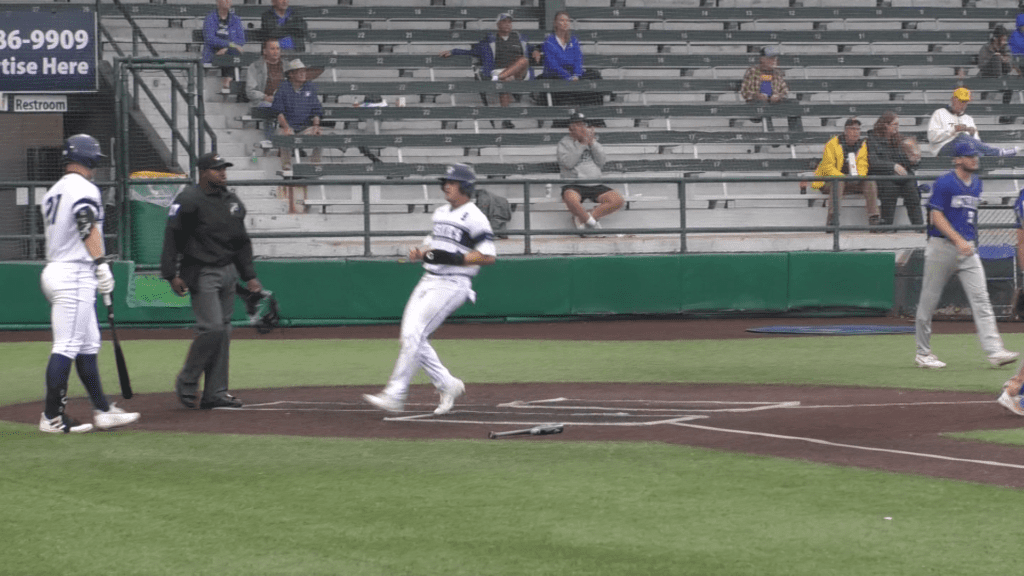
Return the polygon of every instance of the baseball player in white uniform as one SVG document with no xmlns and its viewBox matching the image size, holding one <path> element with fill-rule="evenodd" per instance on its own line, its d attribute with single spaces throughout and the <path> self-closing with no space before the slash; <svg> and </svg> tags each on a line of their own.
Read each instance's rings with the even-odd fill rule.
<svg viewBox="0 0 1024 576">
<path fill-rule="evenodd" d="M 401 326 L 401 349 L 388 383 L 380 394 L 362 396 L 372 405 L 391 412 L 402 412 L 411 379 L 422 366 L 440 395 L 440 402 L 434 413 L 439 415 L 449 413 L 456 399 L 465 391 L 464 382 L 453 376 L 440 361 L 428 338 L 445 320 L 467 300 L 475 303 L 476 295 L 472 288 L 471 278 L 479 272 L 480 266 L 494 264 L 496 256 L 492 230 L 488 220 L 473 202 L 475 174 L 466 164 L 452 164 L 441 179 L 441 187 L 448 204 L 440 206 L 433 214 L 433 229 L 423 245 L 409 250 L 409 261 L 423 261 L 425 273 L 413 291 L 404 311 Z"/>
<path fill-rule="evenodd" d="M 50 433 L 84 433 L 96 428 L 103 430 L 126 425 L 139 420 L 140 414 L 127 412 L 108 401 L 103 392 L 97 365 L 97 356 L 101 342 L 95 307 L 97 291 L 106 296 L 113 292 L 115 282 L 104 254 L 103 227 L 104 213 L 100 191 L 91 181 L 98 161 L 103 155 L 97 141 L 89 135 L 79 134 L 66 139 L 63 151 L 65 174 L 44 196 L 42 204 L 48 262 L 41 276 L 42 291 L 51 304 L 51 318 L 53 345 L 46 372 L 46 400 L 39 426 L 40 431 Z M 87 391 L 94 408 L 92 424 L 80 422 L 66 414 L 67 388 L 72 362 Z"/>
</svg>

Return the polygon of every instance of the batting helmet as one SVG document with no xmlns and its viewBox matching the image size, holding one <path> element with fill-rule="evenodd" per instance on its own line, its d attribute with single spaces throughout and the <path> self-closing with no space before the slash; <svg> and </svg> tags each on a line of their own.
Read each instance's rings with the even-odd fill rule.
<svg viewBox="0 0 1024 576">
<path fill-rule="evenodd" d="M 99 159 L 106 156 L 100 152 L 100 146 L 97 140 L 91 136 L 86 134 L 79 134 L 70 137 L 65 140 L 62 157 L 64 163 L 75 163 L 80 164 L 90 169 L 96 168 Z"/>
<path fill-rule="evenodd" d="M 456 163 L 448 166 L 444 176 L 440 178 L 442 188 L 446 181 L 455 181 L 460 182 L 460 189 L 463 194 L 471 198 L 474 193 L 474 185 L 476 180 L 476 176 L 473 170 L 468 164 Z"/>
</svg>

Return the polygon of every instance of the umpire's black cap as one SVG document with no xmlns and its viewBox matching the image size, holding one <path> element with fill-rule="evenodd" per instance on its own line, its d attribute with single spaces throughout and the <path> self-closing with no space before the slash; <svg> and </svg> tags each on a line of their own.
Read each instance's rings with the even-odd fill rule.
<svg viewBox="0 0 1024 576">
<path fill-rule="evenodd" d="M 216 169 L 233 166 L 233 164 L 224 160 L 217 152 L 209 152 L 199 157 L 197 161 L 197 166 L 199 170 Z"/>
</svg>

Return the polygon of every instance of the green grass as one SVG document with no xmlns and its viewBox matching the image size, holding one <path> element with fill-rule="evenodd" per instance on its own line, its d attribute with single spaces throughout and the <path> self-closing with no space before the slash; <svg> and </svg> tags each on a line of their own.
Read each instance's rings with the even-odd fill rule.
<svg viewBox="0 0 1024 576">
<path fill-rule="evenodd" d="M 1024 499 L 1017 492 L 984 486 L 656 444 L 462 441 L 377 441 L 290 437 L 205 436 L 184 434 L 120 433 L 54 438 L 36 433 L 28 426 L 0 425 L 7 458 L 2 473 L 0 538 L 6 545 L 0 574 L 37 574 L 53 560 L 77 574 L 362 574 L 607 574 L 784 575 L 877 574 L 1003 574 L 1016 558 L 1015 548 L 1000 545 L 1006 527 L 1019 524 L 1016 508 Z"/>
<path fill-rule="evenodd" d="M 563 342 L 516 340 L 434 341 L 434 346 L 448 367 L 467 382 L 723 382 L 840 385 L 978 391 L 996 391 L 1007 376 L 1006 371 L 985 370 L 989 365 L 974 335 L 934 335 L 932 348 L 950 366 L 942 371 L 924 371 L 913 364 L 914 342 L 912 335 L 727 340 L 698 340 L 658 342 Z M 233 389 L 299 386 L 383 385 L 391 371 L 398 348 L 397 340 L 237 340 L 231 345 Z M 187 351 L 188 341 L 146 340 L 123 342 L 134 388 L 139 392 L 168 392 Z M 0 366 L 5 366 L 5 385 L 0 395 L 0 405 L 41 398 L 43 375 L 50 348 L 47 342 L 0 344 Z M 112 350 L 108 344 L 101 352 L 100 369 L 108 388 L 117 382 Z M 1024 349 L 1024 334 L 1004 335 L 1008 349 Z M 68 393 L 83 396 L 82 386 L 71 385 Z"/>
<path fill-rule="evenodd" d="M 58 437 L 39 434 L 33 426 L 0 422 L 0 543 L 0 575 L 72 574 L 358 575 L 435 574 L 659 574 L 728 575 L 997 574 L 1016 564 L 1016 548 L 1004 545 L 1005 535 L 1019 530 L 1020 492 L 999 487 L 650 443 L 583 443 L 532 441 L 400 441 L 127 432 Z M 914 368 L 912 335 L 659 342 L 435 341 L 436 349 L 452 370 L 468 382 L 578 381 L 609 382 L 728 382 L 897 387 L 996 392 L 1011 370 L 990 371 L 974 335 L 936 335 L 933 348 L 950 368 L 930 372 Z M 312 385 L 383 384 L 398 349 L 394 340 L 238 340 L 232 346 L 232 380 L 234 389 Z M 48 343 L 0 344 L 0 364 L 5 368 L 0 403 L 41 402 Z M 167 392 L 189 344 L 184 341 L 132 341 L 123 343 L 137 392 Z M 112 353 L 106 345 L 99 361 L 108 392 L 117 390 Z M 1024 442 L 1024 430 L 960 435 L 990 441 Z M 1024 335 L 1004 335 L 1009 349 L 1024 349 Z M 71 391 L 80 397 L 83 387 L 72 381 Z"/>
</svg>

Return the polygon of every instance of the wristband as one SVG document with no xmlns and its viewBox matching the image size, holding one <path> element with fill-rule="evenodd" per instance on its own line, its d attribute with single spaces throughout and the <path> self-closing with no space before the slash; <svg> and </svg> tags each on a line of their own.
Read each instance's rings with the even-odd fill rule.
<svg viewBox="0 0 1024 576">
<path fill-rule="evenodd" d="M 464 265 L 465 258 L 463 254 L 444 251 L 435 249 L 427 251 L 423 254 L 423 261 L 432 264 Z"/>
</svg>

